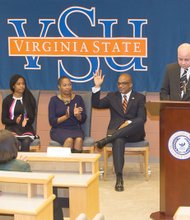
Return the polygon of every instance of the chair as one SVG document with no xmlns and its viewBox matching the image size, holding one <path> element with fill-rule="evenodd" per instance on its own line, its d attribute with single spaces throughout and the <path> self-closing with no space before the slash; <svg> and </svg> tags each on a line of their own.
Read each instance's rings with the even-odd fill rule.
<svg viewBox="0 0 190 220">
<path fill-rule="evenodd" d="M 136 142 L 126 142 L 125 145 L 125 154 L 130 155 L 134 155 L 143 156 L 144 158 L 144 172 L 146 180 L 150 179 L 149 178 L 149 164 L 148 166 L 149 158 L 149 142 L 146 140 L 142 141 Z M 104 147 L 104 180 L 106 180 L 107 175 L 108 159 L 112 154 L 112 144 L 109 144 Z M 141 162 L 140 165 L 141 173 L 143 170 L 143 166 Z M 146 92 L 144 91 L 140 93 L 146 96 Z"/>
<path fill-rule="evenodd" d="M 149 158 L 149 142 L 145 140 L 143 141 L 126 143 L 125 146 L 125 154 L 130 155 L 140 155 L 144 157 L 144 171 L 146 180 L 150 179 L 149 178 L 149 169 L 148 171 L 149 164 L 148 166 Z M 109 144 L 104 147 L 104 180 L 106 180 L 107 175 L 108 159 L 112 154 L 112 144 Z M 143 168 L 142 164 L 140 163 L 141 172 L 143 169 L 141 168 Z"/>
<path fill-rule="evenodd" d="M 83 150 L 84 152 L 88 152 L 93 153 L 94 151 L 94 143 L 95 143 L 93 138 L 91 136 L 90 138 L 91 132 L 91 118 L 92 114 L 91 99 L 91 92 L 84 92 L 82 93 L 78 93 L 83 99 L 85 105 L 87 117 L 85 123 L 82 124 L 82 128 L 84 132 L 85 138 L 84 136 L 83 146 Z M 50 139 L 49 146 L 62 146 L 62 145 L 55 141 L 51 140 Z"/>
<path fill-rule="evenodd" d="M 37 107 L 35 119 L 33 125 L 35 131 L 37 131 L 37 118 L 39 99 L 40 95 L 40 91 L 38 90 L 31 90 L 32 93 L 36 101 Z M 40 151 L 40 145 L 41 147 L 40 138 L 35 138 L 37 139 L 34 139 L 30 146 L 30 151 Z"/>
<path fill-rule="evenodd" d="M 30 151 L 40 151 L 40 140 L 41 139 L 37 138 L 35 139 L 34 139 L 30 146 Z M 31 90 L 31 92 L 33 95 L 36 101 L 37 106 L 37 110 L 38 110 L 38 105 L 39 101 L 40 91 L 38 90 Z M 7 96 L 10 94 L 10 90 L 1 90 L 2 98 L 2 100 Z M 36 110 L 36 114 L 35 119 L 33 123 L 34 130 L 36 131 L 37 125 L 37 112 Z"/>
</svg>

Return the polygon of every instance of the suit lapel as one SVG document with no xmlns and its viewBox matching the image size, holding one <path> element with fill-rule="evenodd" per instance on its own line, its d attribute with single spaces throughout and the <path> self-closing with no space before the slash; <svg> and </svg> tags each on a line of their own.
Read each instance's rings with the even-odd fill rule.
<svg viewBox="0 0 190 220">
<path fill-rule="evenodd" d="M 180 87 L 180 72 L 181 70 L 180 65 L 175 74 L 177 78 L 176 80 L 175 80 L 177 84 L 176 83 L 176 87 L 177 89 L 179 94 L 181 94 Z"/>
</svg>

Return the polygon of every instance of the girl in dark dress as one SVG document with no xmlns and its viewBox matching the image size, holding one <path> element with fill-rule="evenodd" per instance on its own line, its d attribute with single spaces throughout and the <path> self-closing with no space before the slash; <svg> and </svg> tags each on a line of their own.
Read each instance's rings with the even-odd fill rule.
<svg viewBox="0 0 190 220">
<path fill-rule="evenodd" d="M 2 106 L 2 122 L 5 126 L 5 130 L 6 129 L 12 132 L 17 138 L 21 147 L 21 151 L 29 151 L 31 142 L 32 142 L 35 137 L 35 132 L 32 125 L 34 121 L 35 117 L 36 109 L 36 102 L 34 97 L 31 92 L 27 89 L 26 81 L 23 76 L 17 74 L 12 76 L 10 80 L 10 88 L 12 92 L 12 93 L 6 97 L 3 101 Z"/>
<path fill-rule="evenodd" d="M 70 79 L 64 76 L 58 80 L 59 95 L 54 96 L 50 99 L 49 106 L 49 122 L 51 126 L 50 135 L 51 139 L 58 142 L 65 147 L 70 147 L 72 152 L 82 152 L 82 146 L 83 142 L 84 134 L 81 128 L 81 124 L 85 122 L 86 118 L 86 115 L 84 103 L 82 97 L 73 93 L 72 89 L 72 85 Z"/>
</svg>

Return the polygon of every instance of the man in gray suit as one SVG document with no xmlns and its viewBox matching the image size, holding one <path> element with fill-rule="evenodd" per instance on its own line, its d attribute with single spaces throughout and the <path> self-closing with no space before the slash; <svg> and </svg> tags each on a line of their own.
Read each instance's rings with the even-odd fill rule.
<svg viewBox="0 0 190 220">
<path fill-rule="evenodd" d="M 178 48 L 178 63 L 176 63 L 168 64 L 166 70 L 165 76 L 163 82 L 160 93 L 160 99 L 163 100 L 184 101 L 190 101 L 190 84 L 189 80 L 190 74 L 190 44 L 186 43 L 182 43 Z"/>
<path fill-rule="evenodd" d="M 103 109 L 108 108 L 110 111 L 110 120 L 107 133 L 107 137 L 101 140 L 96 142 L 97 148 L 101 149 L 108 143 L 112 143 L 113 147 L 112 149 L 113 155 L 113 160 L 115 172 L 117 178 L 115 188 L 116 191 L 122 191 L 124 190 L 122 173 L 124 164 L 124 160 L 125 142 L 133 142 L 140 141 L 144 140 L 145 134 L 144 128 L 144 124 L 146 120 L 145 96 L 132 90 L 132 77 L 128 74 L 121 74 L 118 79 L 117 86 L 119 91 L 108 93 L 104 98 L 100 99 L 100 89 L 102 84 L 104 80 L 104 77 L 101 70 L 98 70 L 94 76 L 94 83 L 95 85 L 92 89 L 92 106 L 96 108 Z M 124 104 L 125 95 L 128 103 Z"/>
</svg>

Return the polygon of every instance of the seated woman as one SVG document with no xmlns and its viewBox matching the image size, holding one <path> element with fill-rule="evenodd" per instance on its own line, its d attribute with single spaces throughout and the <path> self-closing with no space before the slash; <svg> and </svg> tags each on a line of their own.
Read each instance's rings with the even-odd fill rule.
<svg viewBox="0 0 190 220">
<path fill-rule="evenodd" d="M 31 142 L 34 140 L 35 136 L 35 132 L 32 125 L 34 121 L 35 117 L 36 109 L 36 102 L 34 97 L 31 92 L 27 89 L 26 81 L 24 77 L 20 75 L 17 74 L 12 76 L 10 80 L 10 88 L 12 92 L 11 94 L 6 97 L 3 101 L 2 106 L 2 122 L 5 126 L 5 130 L 6 129 L 12 132 L 17 138 L 21 147 L 21 151 L 29 151 Z"/>
<path fill-rule="evenodd" d="M 86 118 L 86 114 L 85 107 L 82 97 L 73 93 L 72 90 L 72 85 L 70 79 L 64 76 L 58 80 L 59 95 L 54 96 L 50 99 L 49 106 L 49 122 L 51 126 L 50 135 L 51 139 L 60 143 L 63 147 L 67 147 L 71 148 L 71 152 L 78 153 L 82 152 L 82 148 L 84 136 L 84 134 L 81 128 L 81 124 L 85 122 Z"/>
<path fill-rule="evenodd" d="M 17 159 L 18 147 L 18 141 L 16 138 L 10 131 L 6 130 L 0 130 L 0 170 L 9 171 L 27 172 L 31 172 L 31 170 L 30 166 L 26 161 L 19 159 Z M 62 204 L 60 203 L 60 199 L 56 197 L 53 203 L 54 213 L 53 212 L 54 218 L 54 220 L 63 220 Z M 57 188 L 55 187 L 53 187 L 53 192 L 57 197 Z"/>
</svg>

